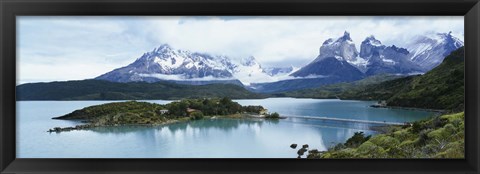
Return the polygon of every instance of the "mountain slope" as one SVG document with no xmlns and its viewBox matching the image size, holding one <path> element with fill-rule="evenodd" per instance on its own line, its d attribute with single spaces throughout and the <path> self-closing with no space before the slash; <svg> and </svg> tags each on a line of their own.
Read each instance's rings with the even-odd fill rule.
<svg viewBox="0 0 480 174">
<path fill-rule="evenodd" d="M 369 36 L 362 42 L 361 47 L 360 56 L 367 61 L 364 73 L 368 76 L 385 73 L 396 74 L 404 74 L 419 73 L 424 72 L 422 68 L 411 61 L 408 56 L 409 55 L 409 51 L 403 48 L 397 47 L 395 45 L 389 46 L 384 45 L 378 40 L 373 36 Z"/>
<path fill-rule="evenodd" d="M 350 91 L 339 95 L 343 99 L 358 99 L 381 100 L 386 100 L 388 106 L 416 107 L 417 108 L 444 109 L 458 111 L 463 110 L 464 100 L 464 47 L 461 47 L 446 57 L 440 65 L 423 75 L 411 76 L 384 82 L 379 84 L 371 85 L 364 89 Z"/>
<path fill-rule="evenodd" d="M 253 93 L 240 86 L 229 84 L 214 84 L 194 86 L 190 85 L 186 85 L 164 82 L 149 83 L 143 82 L 138 82 L 122 83 L 99 80 L 83 80 L 81 81 L 75 81 L 40 83 L 23 84 L 16 87 L 17 95 L 17 100 L 137 100 L 160 99 L 204 98 L 219 97 L 227 97 L 236 99 L 245 98 L 261 98 L 265 96 Z"/>
<path fill-rule="evenodd" d="M 319 61 L 315 61 L 295 72 L 290 75 L 296 77 L 292 79 L 269 83 L 255 83 L 250 85 L 251 90 L 254 91 L 264 93 L 273 93 L 297 90 L 317 87 L 329 84 L 344 82 L 348 82 L 358 80 L 364 78 L 363 74 L 356 68 L 351 65 L 347 62 L 343 60 L 341 61 L 333 57 L 326 57 L 328 58 L 323 58 Z"/>
<path fill-rule="evenodd" d="M 375 84 L 404 77 L 404 76 L 395 75 L 389 74 L 380 74 L 378 75 L 370 76 L 360 80 L 351 82 L 346 82 L 333 84 L 322 86 L 318 88 L 313 88 L 301 90 L 292 91 L 283 93 L 274 94 L 274 96 L 279 97 L 284 97 L 307 98 L 317 98 L 321 99 L 336 98 L 341 94 L 356 89 L 365 88 L 369 85 Z"/>
<path fill-rule="evenodd" d="M 438 33 L 426 35 L 417 36 L 413 41 L 407 48 L 410 52 L 409 56 L 411 60 L 420 66 L 424 68 L 424 71 L 428 71 L 432 69 L 442 63 L 443 59 L 444 58 L 449 55 L 452 51 L 456 50 L 464 45 L 463 41 L 451 35 L 451 32 L 447 33 Z"/>
<path fill-rule="evenodd" d="M 299 70 L 291 74 L 291 76 L 298 77 L 305 77 L 314 76 L 312 77 L 318 76 L 318 78 L 328 78 L 334 76 L 343 79 L 347 81 L 357 80 L 363 78 L 363 73 L 353 66 L 346 61 L 342 60 L 338 60 L 337 58 L 331 57 L 327 57 L 311 63 Z"/>
</svg>

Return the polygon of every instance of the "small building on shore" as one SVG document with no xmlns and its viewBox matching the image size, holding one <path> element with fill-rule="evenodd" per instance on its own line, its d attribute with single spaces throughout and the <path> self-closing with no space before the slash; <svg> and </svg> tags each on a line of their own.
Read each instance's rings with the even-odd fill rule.
<svg viewBox="0 0 480 174">
<path fill-rule="evenodd" d="M 162 115 L 169 113 L 168 112 L 168 110 L 164 109 L 157 111 Z"/>
<path fill-rule="evenodd" d="M 378 105 L 383 107 L 387 106 L 387 104 L 386 100 L 382 100 L 378 102 Z"/>
</svg>

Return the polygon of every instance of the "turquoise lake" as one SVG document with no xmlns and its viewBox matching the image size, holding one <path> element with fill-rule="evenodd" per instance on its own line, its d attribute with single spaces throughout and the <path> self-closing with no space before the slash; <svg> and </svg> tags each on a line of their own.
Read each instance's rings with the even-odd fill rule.
<svg viewBox="0 0 480 174">
<path fill-rule="evenodd" d="M 323 117 L 400 123 L 422 119 L 436 115 L 431 112 L 412 110 L 377 108 L 368 107 L 375 103 L 371 101 L 362 101 L 326 99 L 267 98 L 262 99 L 234 100 L 242 105 L 262 105 L 271 112 L 277 112 L 289 118 L 277 120 L 267 120 L 250 118 L 246 119 L 206 119 L 161 126 L 131 126 L 96 128 L 89 130 L 78 130 L 69 132 L 53 133 L 46 132 L 51 128 L 72 126 L 83 123 L 76 121 L 54 120 L 50 119 L 89 106 L 116 101 L 17 101 L 17 123 L 16 127 L 17 143 L 16 153 L 18 158 L 296 158 L 297 149 L 293 149 L 289 147 L 293 142 L 300 145 L 308 144 L 311 149 L 325 150 L 338 143 L 343 143 L 356 132 L 362 131 L 368 134 L 376 134 L 369 128 L 374 125 L 364 123 L 327 121 L 319 119 L 294 118 L 299 116 L 318 117 Z M 154 103 L 165 104 L 171 102 L 164 100 L 147 100 Z"/>
</svg>

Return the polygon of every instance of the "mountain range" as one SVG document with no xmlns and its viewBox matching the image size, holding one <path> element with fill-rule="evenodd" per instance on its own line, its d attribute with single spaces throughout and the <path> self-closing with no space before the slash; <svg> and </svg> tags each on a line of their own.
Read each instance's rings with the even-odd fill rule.
<svg viewBox="0 0 480 174">
<path fill-rule="evenodd" d="M 118 68 L 97 77 L 94 79 L 115 82 L 154 82 L 165 81 L 182 84 L 197 85 L 216 83 L 236 84 L 255 92 L 266 93 L 272 93 L 296 90 L 343 82 L 349 82 L 380 74 L 396 74 L 401 75 L 422 74 L 439 65 L 445 56 L 464 45 L 463 42 L 449 33 L 440 33 L 418 36 L 408 44 L 408 48 L 402 48 L 395 45 L 385 45 L 372 35 L 361 42 L 359 52 L 349 32 L 345 31 L 343 35 L 338 38 L 327 39 L 319 48 L 319 55 L 313 61 L 299 69 L 292 67 L 262 67 L 253 56 L 240 59 L 233 59 L 229 57 L 176 49 L 167 44 L 162 45 L 149 52 L 145 53 L 132 63 L 124 67 Z"/>
<path fill-rule="evenodd" d="M 390 74 L 403 75 L 422 74 L 430 70 L 443 61 L 444 54 L 448 55 L 451 52 L 463 46 L 463 42 L 451 35 L 451 33 L 446 34 L 437 33 L 435 38 L 429 39 L 429 36 L 418 36 L 410 45 L 410 49 L 414 50 L 414 53 L 409 52 L 408 49 L 399 47 L 394 45 L 388 46 L 384 45 L 372 35 L 368 37 L 360 44 L 360 52 L 357 51 L 355 44 L 351 38 L 349 33 L 345 31 L 343 36 L 335 39 L 331 38 L 325 41 L 319 49 L 319 55 L 310 63 L 289 75 L 294 77 L 294 79 L 268 83 L 258 83 L 250 85 L 251 90 L 263 93 L 273 93 L 298 90 L 312 88 L 330 84 L 355 81 L 363 78 L 380 74 Z M 429 45 L 427 50 L 424 45 Z M 416 45 L 421 48 L 413 47 Z"/>
<path fill-rule="evenodd" d="M 256 60 L 253 56 L 242 59 L 238 62 L 234 62 L 231 58 L 225 56 L 221 56 L 175 49 L 168 44 L 164 44 L 150 52 L 144 54 L 134 62 L 126 66 L 114 70 L 95 78 L 98 80 L 105 80 L 115 82 L 136 82 L 140 81 L 149 82 L 167 81 L 178 82 L 182 84 L 189 84 L 194 85 L 216 83 L 229 83 L 241 85 L 257 81 L 261 79 L 268 79 L 280 74 L 288 74 L 294 68 L 277 68 L 264 70 L 260 64 Z"/>
</svg>

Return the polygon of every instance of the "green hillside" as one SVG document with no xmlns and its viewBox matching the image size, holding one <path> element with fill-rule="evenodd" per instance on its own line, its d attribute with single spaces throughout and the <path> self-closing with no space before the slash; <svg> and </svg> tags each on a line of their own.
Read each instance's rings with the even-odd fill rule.
<svg viewBox="0 0 480 174">
<path fill-rule="evenodd" d="M 386 100 L 388 106 L 396 106 L 422 108 L 439 109 L 443 109 L 457 111 L 462 111 L 464 104 L 464 49 L 463 47 L 449 54 L 439 66 L 424 74 L 425 75 L 412 76 L 388 81 L 377 84 L 369 85 L 365 88 L 361 88 L 353 90 L 346 91 L 338 96 L 343 99 L 357 99 L 380 100 Z"/>
<path fill-rule="evenodd" d="M 464 158 L 465 151 L 464 112 L 459 113 L 439 116 L 425 120 L 414 122 L 413 126 L 393 127 L 386 133 L 376 135 L 372 137 L 366 136 L 362 133 L 358 132 L 344 143 L 331 148 L 326 151 L 321 152 L 317 150 L 310 150 L 307 158 Z"/>
<path fill-rule="evenodd" d="M 200 98 L 227 97 L 235 99 L 252 98 L 263 98 L 265 96 L 251 92 L 238 85 L 228 84 L 191 85 L 183 85 L 166 82 L 148 83 L 143 82 L 125 83 L 121 83 L 98 80 L 83 80 L 79 81 L 73 81 L 23 84 L 16 87 L 17 93 L 17 100 L 136 100 L 159 99 L 170 99 L 168 100 L 187 98 Z"/>
<path fill-rule="evenodd" d="M 337 98 L 341 94 L 351 90 L 360 89 L 365 89 L 368 85 L 375 84 L 394 79 L 401 78 L 402 76 L 387 74 L 379 74 L 381 75 L 371 76 L 364 79 L 352 82 L 327 85 L 317 88 L 306 89 L 302 90 L 288 92 L 277 94 L 273 94 L 273 96 L 280 97 L 285 97 L 306 98 L 321 98 L 319 99 Z"/>
</svg>

